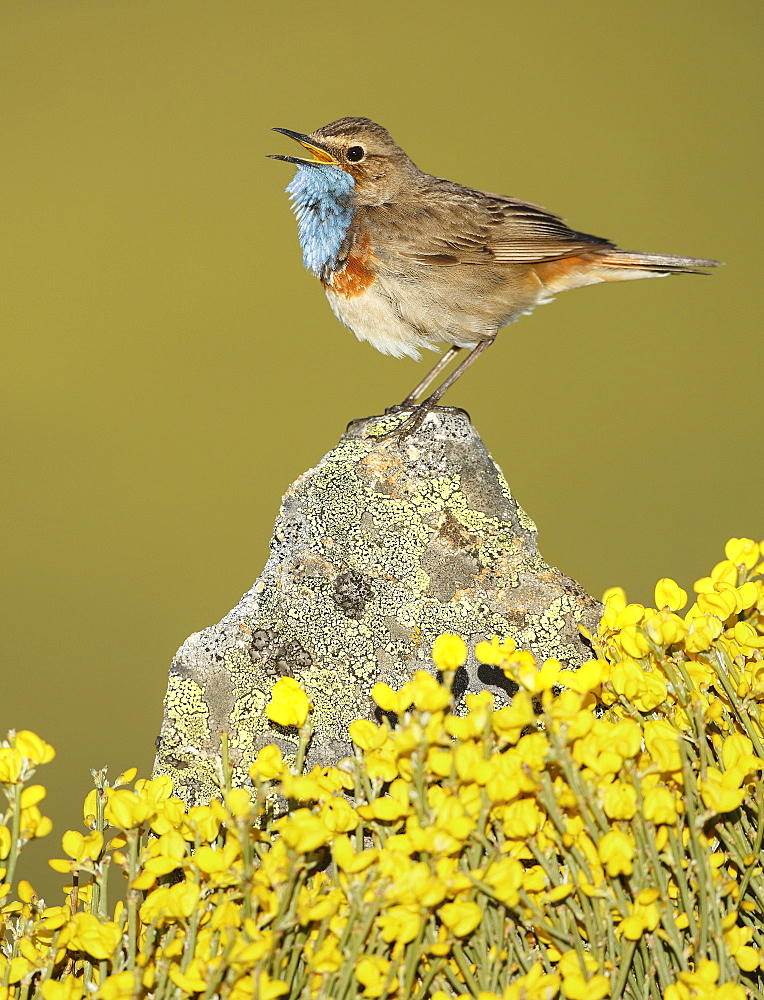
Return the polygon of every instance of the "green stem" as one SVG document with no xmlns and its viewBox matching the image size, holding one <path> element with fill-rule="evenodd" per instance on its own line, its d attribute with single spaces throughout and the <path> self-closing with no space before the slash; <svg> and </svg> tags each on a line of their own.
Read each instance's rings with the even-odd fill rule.
<svg viewBox="0 0 764 1000">
<path fill-rule="evenodd" d="M 223 790 L 226 794 L 232 790 L 232 771 L 229 756 L 229 733 L 224 729 L 220 734 L 221 744 L 221 761 L 223 785 Z"/>
<path fill-rule="evenodd" d="M 184 942 L 184 949 L 180 964 L 181 972 L 185 973 L 190 963 L 194 956 L 199 919 L 203 911 L 200 903 L 194 910 L 190 918 L 186 935 Z"/>
<path fill-rule="evenodd" d="M 13 785 L 13 790 L 11 794 L 12 816 L 10 834 L 11 838 L 10 853 L 7 861 L 6 874 L 4 880 L 9 886 L 9 892 L 13 885 L 16 867 L 21 848 L 19 844 L 21 803 L 21 795 L 24 783 L 20 782 Z"/>
<path fill-rule="evenodd" d="M 135 969 L 136 947 L 137 942 L 138 902 L 140 895 L 139 891 L 132 888 L 131 883 L 137 877 L 139 840 L 136 830 L 129 830 L 128 834 L 129 862 L 128 887 L 126 895 L 128 931 L 128 941 L 127 956 L 128 968 Z"/>
<path fill-rule="evenodd" d="M 312 711 L 308 716 L 305 722 L 299 731 L 299 742 L 294 765 L 293 771 L 296 775 L 302 773 L 304 763 L 311 740 L 313 728 Z"/>
<path fill-rule="evenodd" d="M 469 962 L 460 943 L 455 943 L 452 947 L 452 953 L 458 967 L 462 975 L 464 984 L 473 996 L 477 996 L 479 990 L 479 986 L 475 981 L 469 969 Z"/>
<path fill-rule="evenodd" d="M 699 821 L 695 803 L 700 799 L 697 784 L 684 739 L 679 739 L 678 743 L 681 756 L 688 824 L 690 850 L 698 885 L 697 899 L 698 909 L 698 923 L 699 937 L 695 953 L 697 958 L 706 957 L 711 919 L 711 909 L 716 914 L 717 907 L 709 907 L 708 887 L 706 877 L 707 854 L 700 845 L 699 836 Z"/>
<path fill-rule="evenodd" d="M 624 949 L 623 943 L 618 968 L 618 977 L 611 992 L 612 997 L 619 998 L 624 996 L 624 989 L 629 972 L 632 966 L 632 961 L 637 943 L 636 941 L 627 941 Z"/>
</svg>

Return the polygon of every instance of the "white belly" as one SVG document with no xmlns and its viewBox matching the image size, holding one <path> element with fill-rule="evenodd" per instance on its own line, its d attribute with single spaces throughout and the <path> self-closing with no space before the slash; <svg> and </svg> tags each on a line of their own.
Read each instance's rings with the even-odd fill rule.
<svg viewBox="0 0 764 1000">
<path fill-rule="evenodd" d="M 410 289 L 412 294 L 409 302 L 405 296 L 408 289 L 398 288 L 395 301 L 385 293 L 384 282 L 376 281 L 360 295 L 345 297 L 325 286 L 328 300 L 334 313 L 341 322 L 353 331 L 359 340 L 365 340 L 382 353 L 398 357 L 408 356 L 416 360 L 420 359 L 422 349 L 438 351 L 443 343 L 471 348 L 486 335 L 484 331 L 472 331 L 454 327 L 453 321 L 438 321 L 435 316 L 429 315 L 420 291 L 415 287 Z"/>
</svg>

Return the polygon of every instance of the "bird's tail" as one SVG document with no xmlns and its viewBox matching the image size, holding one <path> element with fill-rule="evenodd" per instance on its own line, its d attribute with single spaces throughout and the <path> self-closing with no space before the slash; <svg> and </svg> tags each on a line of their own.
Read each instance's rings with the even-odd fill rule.
<svg viewBox="0 0 764 1000">
<path fill-rule="evenodd" d="M 632 268 L 657 274 L 688 273 L 702 274 L 709 272 L 698 269 L 710 268 L 720 266 L 721 262 L 716 260 L 650 253 L 632 252 L 615 249 L 609 249 L 596 254 L 597 262 L 620 268 Z"/>
</svg>

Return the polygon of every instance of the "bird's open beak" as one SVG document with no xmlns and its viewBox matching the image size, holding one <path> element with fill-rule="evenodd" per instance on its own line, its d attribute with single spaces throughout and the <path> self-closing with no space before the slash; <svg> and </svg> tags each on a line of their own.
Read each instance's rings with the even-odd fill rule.
<svg viewBox="0 0 764 1000">
<path fill-rule="evenodd" d="M 338 165 L 337 159 L 325 148 L 317 144 L 307 135 L 283 128 L 276 128 L 272 130 L 281 133 L 297 141 L 313 155 L 313 159 L 309 159 L 277 154 L 267 154 L 272 158 L 300 165 Z"/>
</svg>

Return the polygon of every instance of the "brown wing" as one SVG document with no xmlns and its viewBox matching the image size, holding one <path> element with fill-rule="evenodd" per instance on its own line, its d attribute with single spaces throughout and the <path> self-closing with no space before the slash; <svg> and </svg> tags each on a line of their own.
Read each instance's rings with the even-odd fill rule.
<svg viewBox="0 0 764 1000">
<path fill-rule="evenodd" d="M 594 250 L 614 248 L 614 244 L 608 240 L 572 230 L 559 217 L 534 204 L 474 190 L 436 178 L 429 178 L 427 188 L 412 203 L 383 206 L 382 218 L 377 219 L 385 229 L 384 217 L 395 226 L 395 244 L 401 257 L 424 264 L 443 265 L 490 263 L 530 263 L 556 259 Z"/>
</svg>

